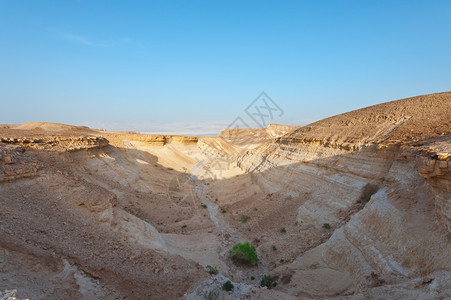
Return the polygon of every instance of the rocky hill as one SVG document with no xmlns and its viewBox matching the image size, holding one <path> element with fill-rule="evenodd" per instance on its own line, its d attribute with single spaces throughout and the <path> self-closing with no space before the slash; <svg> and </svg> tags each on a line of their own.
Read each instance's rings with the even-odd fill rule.
<svg viewBox="0 0 451 300">
<path fill-rule="evenodd" d="M 390 141 L 396 141 L 403 142 L 423 140 L 437 136 L 444 135 L 451 131 L 451 92 L 445 92 L 446 93 L 433 94 L 403 99 L 369 107 L 331 117 L 311 124 L 293 131 L 289 136 L 293 138 L 308 138 L 323 139 L 331 141 L 352 142 L 375 142 L 380 143 Z"/>
</svg>

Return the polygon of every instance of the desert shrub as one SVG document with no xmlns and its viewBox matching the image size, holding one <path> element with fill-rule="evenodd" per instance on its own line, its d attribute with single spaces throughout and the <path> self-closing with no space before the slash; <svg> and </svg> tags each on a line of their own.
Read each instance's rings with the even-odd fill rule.
<svg viewBox="0 0 451 300">
<path fill-rule="evenodd" d="M 274 281 L 270 275 L 264 275 L 262 279 L 261 280 L 260 284 L 262 287 L 266 287 L 265 286 L 269 289 L 273 288 L 273 287 L 277 286 L 277 282 Z"/>
<path fill-rule="evenodd" d="M 275 251 L 277 250 L 277 247 L 274 245 L 272 245 L 272 250 Z"/>
<path fill-rule="evenodd" d="M 225 214 L 227 212 L 224 208 L 223 210 L 222 208 L 221 213 Z"/>
<path fill-rule="evenodd" d="M 217 269 L 218 268 L 216 268 L 212 266 L 208 265 L 207 264 L 206 269 L 209 274 L 216 275 L 219 273 Z"/>
<path fill-rule="evenodd" d="M 232 248 L 230 252 L 230 256 L 232 260 L 233 261 L 238 264 L 242 264 L 250 266 L 254 266 L 257 264 L 257 260 L 258 260 L 256 252 L 255 247 L 251 245 L 248 243 L 241 243 L 237 244 Z"/>
<path fill-rule="evenodd" d="M 234 285 L 230 282 L 232 281 L 228 281 L 224 283 L 222 287 L 225 291 L 229 291 L 228 292 L 233 290 L 234 289 Z"/>
<path fill-rule="evenodd" d="M 217 300 L 219 296 L 219 292 L 209 291 L 210 292 L 205 292 L 204 298 L 207 300 Z"/>
<path fill-rule="evenodd" d="M 331 227 L 329 223 L 325 223 L 321 226 L 326 229 L 330 229 Z"/>
<path fill-rule="evenodd" d="M 282 233 L 286 233 L 286 228 L 285 227 L 281 227 L 279 231 Z"/>
<path fill-rule="evenodd" d="M 200 206 L 201 206 L 201 207 L 206 209 L 207 207 L 207 205 L 202 203 Z"/>
<path fill-rule="evenodd" d="M 241 221 L 244 223 L 248 221 L 250 218 L 250 216 L 244 215 L 241 216 Z"/>
<path fill-rule="evenodd" d="M 187 225 L 185 224 L 181 227 L 183 228 L 187 228 Z"/>
</svg>

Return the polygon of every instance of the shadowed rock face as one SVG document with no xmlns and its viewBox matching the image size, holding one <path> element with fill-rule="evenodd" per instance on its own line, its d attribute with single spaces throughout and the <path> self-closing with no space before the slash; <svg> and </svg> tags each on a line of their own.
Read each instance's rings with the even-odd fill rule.
<svg viewBox="0 0 451 300">
<path fill-rule="evenodd" d="M 247 296 L 258 299 L 317 297 L 358 298 L 446 298 L 451 296 L 450 276 L 451 184 L 451 93 L 441 93 L 394 101 L 326 119 L 304 127 L 272 125 L 266 129 L 223 132 L 219 137 L 184 137 L 115 133 L 47 123 L 1 126 L 0 132 L 0 291 L 17 289 L 21 298 L 43 299 L 50 298 L 90 299 L 201 298 L 211 292 L 225 299 L 239 299 Z M 256 247 L 259 259 L 257 266 L 250 268 L 235 265 L 229 258 L 229 251 L 237 243 L 247 241 Z M 279 283 L 273 290 L 259 288 L 260 279 L 268 273 Z M 235 294 L 227 294 L 220 289 L 227 279 L 235 284 Z M 220 274 L 212 277 L 204 270 L 206 265 L 215 266 Z"/>
</svg>

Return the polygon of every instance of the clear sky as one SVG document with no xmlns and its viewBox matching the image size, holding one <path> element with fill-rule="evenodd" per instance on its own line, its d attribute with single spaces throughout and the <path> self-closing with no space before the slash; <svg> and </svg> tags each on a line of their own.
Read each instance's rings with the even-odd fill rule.
<svg viewBox="0 0 451 300">
<path fill-rule="evenodd" d="M 244 110 L 263 90 L 285 111 L 275 122 L 287 124 L 302 125 L 324 117 L 383 102 L 418 95 L 451 90 L 451 1 L 169 1 L 78 1 L 0 0 L 0 123 L 20 123 L 30 121 L 44 121 L 88 125 L 95 127 L 149 131 L 171 130 L 210 132 L 226 126 L 237 117 L 245 115 Z"/>
</svg>

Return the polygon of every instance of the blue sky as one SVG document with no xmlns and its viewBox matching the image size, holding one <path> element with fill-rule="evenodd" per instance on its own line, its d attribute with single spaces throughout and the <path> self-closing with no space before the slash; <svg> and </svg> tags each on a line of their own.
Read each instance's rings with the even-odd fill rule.
<svg viewBox="0 0 451 300">
<path fill-rule="evenodd" d="M 30 121 L 45 121 L 144 131 L 216 132 L 239 116 L 245 116 L 244 109 L 264 90 L 285 112 L 273 122 L 296 125 L 301 125 L 332 115 L 383 102 L 417 95 L 451 90 L 451 1 L 110 1 L 46 1 L 0 0 L 0 101 L 2 112 L 0 123 L 20 123 Z"/>
</svg>

